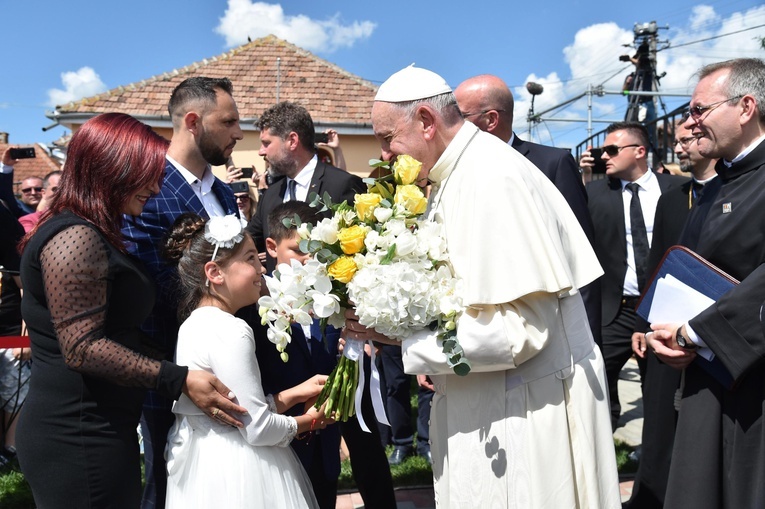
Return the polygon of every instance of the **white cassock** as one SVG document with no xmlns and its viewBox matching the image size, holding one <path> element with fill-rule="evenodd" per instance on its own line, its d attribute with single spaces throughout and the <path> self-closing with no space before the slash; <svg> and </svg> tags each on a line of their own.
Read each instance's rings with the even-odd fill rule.
<svg viewBox="0 0 765 509">
<path fill-rule="evenodd" d="M 465 284 L 465 303 L 469 308 L 458 323 L 458 339 L 474 369 L 465 378 L 452 374 L 434 334 L 425 330 L 402 342 L 405 371 L 409 374 L 430 374 L 437 391 L 432 403 L 430 433 L 437 506 L 443 508 L 621 508 L 603 360 L 592 339 L 581 297 L 576 290 L 603 274 L 596 257 L 566 200 L 540 171 L 508 145 L 466 122 L 432 169 L 431 217 L 444 223 L 452 267 Z"/>
</svg>

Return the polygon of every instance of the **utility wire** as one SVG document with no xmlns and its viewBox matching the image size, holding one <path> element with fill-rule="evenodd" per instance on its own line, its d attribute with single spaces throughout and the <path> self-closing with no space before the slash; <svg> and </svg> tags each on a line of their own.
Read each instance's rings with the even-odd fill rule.
<svg viewBox="0 0 765 509">
<path fill-rule="evenodd" d="M 675 45 L 671 45 L 665 48 L 656 51 L 662 51 L 668 49 L 672 49 L 686 46 L 716 39 L 724 37 L 763 27 L 765 27 L 765 24 L 761 24 L 753 27 L 745 28 L 740 30 L 703 39 L 686 43 Z"/>
</svg>

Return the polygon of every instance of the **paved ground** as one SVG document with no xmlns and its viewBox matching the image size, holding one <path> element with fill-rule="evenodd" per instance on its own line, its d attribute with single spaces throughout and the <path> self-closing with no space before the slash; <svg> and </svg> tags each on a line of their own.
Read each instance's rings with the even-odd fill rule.
<svg viewBox="0 0 765 509">
<path fill-rule="evenodd" d="M 632 446 L 638 446 L 641 442 L 643 419 L 643 413 L 640 384 L 637 363 L 632 358 L 622 371 L 618 386 L 623 411 L 614 437 Z M 397 509 L 434 509 L 434 498 L 432 486 L 422 488 L 400 489 L 396 490 Z M 339 495 L 337 501 L 336 509 L 363 509 L 363 502 L 357 491 Z M 621 478 L 620 487 L 623 502 L 629 499 L 632 489 L 632 476 Z"/>
</svg>

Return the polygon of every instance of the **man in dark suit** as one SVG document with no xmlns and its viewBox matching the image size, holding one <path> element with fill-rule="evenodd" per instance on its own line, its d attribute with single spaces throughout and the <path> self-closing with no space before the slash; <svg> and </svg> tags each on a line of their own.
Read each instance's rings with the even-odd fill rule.
<svg viewBox="0 0 765 509">
<path fill-rule="evenodd" d="M 464 118 L 470 121 L 482 130 L 491 133 L 507 143 L 529 160 L 549 178 L 565 198 L 578 220 L 592 245 L 594 232 L 587 204 L 587 196 L 578 166 L 569 151 L 528 142 L 520 139 L 513 131 L 513 120 L 514 98 L 504 81 L 494 75 L 480 75 L 465 80 L 455 89 L 454 93 Z M 601 345 L 600 329 L 601 319 L 601 298 L 600 281 L 595 281 L 580 289 L 587 313 L 589 322 L 596 344 Z"/>
<path fill-rule="evenodd" d="M 228 186 L 213 175 L 209 165 L 224 165 L 237 141 L 243 137 L 239 122 L 239 115 L 232 93 L 232 83 L 227 79 L 196 77 L 185 80 L 174 89 L 168 107 L 173 126 L 173 135 L 168 149 L 164 180 L 159 194 L 149 199 L 140 216 L 126 216 L 123 230 L 130 252 L 141 259 L 155 279 L 158 292 L 154 309 L 143 328 L 164 352 L 167 360 L 173 360 L 179 325 L 177 321 L 176 268 L 164 260 L 160 252 L 162 240 L 180 214 L 192 212 L 205 218 L 233 214 L 239 216 L 234 194 Z M 146 483 L 142 504 L 143 508 L 164 508 L 166 487 L 166 471 L 164 452 L 168 432 L 175 419 L 171 411 L 172 402 L 151 391 L 147 396 L 141 421 L 142 436 L 144 440 Z"/>
<path fill-rule="evenodd" d="M 646 278 L 648 258 L 656 205 L 662 193 L 687 181 L 685 177 L 654 173 L 648 167 L 648 133 L 642 124 L 631 122 L 622 122 L 609 125 L 603 149 L 607 178 L 590 182 L 587 187 L 589 208 L 595 231 L 595 241 L 593 246 L 604 271 L 602 278 L 602 329 L 603 351 L 611 404 L 612 426 L 616 428 L 621 411 L 617 388 L 619 373 L 632 354 L 631 339 L 636 320 L 635 307 Z M 594 165 L 589 152 L 584 152 L 580 165 L 584 167 Z M 639 359 L 642 374 L 644 363 Z"/>
<path fill-rule="evenodd" d="M 265 240 L 268 236 L 268 215 L 279 204 L 294 199 L 307 202 L 313 193 L 322 196 L 327 192 L 335 204 L 346 201 L 352 205 L 355 194 L 366 192 L 366 187 L 359 177 L 318 160 L 314 143 L 314 124 L 307 110 L 298 104 L 287 102 L 281 102 L 266 110 L 257 122 L 260 132 L 261 147 L 259 153 L 266 161 L 274 173 L 286 177 L 267 189 L 259 201 L 257 209 L 248 226 L 247 230 L 255 241 L 259 253 L 266 253 L 265 265 L 269 274 L 275 267 L 275 261 L 265 250 Z"/>
<path fill-rule="evenodd" d="M 633 352 L 639 357 L 645 359 L 646 366 L 643 384 L 643 412 L 644 418 L 639 467 L 636 475 L 631 498 L 627 505 L 628 509 L 649 509 L 662 507 L 667 486 L 677 415 L 674 402 L 680 379 L 679 371 L 659 361 L 652 351 L 646 349 L 645 335 L 651 326 L 638 316 L 632 340 Z M 682 119 L 675 126 L 675 153 L 682 171 L 691 173 L 692 179 L 681 185 L 670 189 L 659 198 L 656 210 L 651 247 L 648 262 L 648 274 L 653 274 L 667 249 L 677 244 L 691 208 L 699 198 L 703 190 L 716 178 L 715 165 L 716 160 L 703 157 L 698 150 L 696 139 L 690 130 L 684 127 Z"/>
<path fill-rule="evenodd" d="M 313 192 L 321 196 L 328 193 L 334 203 L 346 201 L 352 205 L 356 194 L 366 192 L 366 187 L 359 177 L 319 161 L 314 144 L 314 126 L 311 116 L 303 106 L 289 102 L 282 102 L 271 107 L 262 114 L 258 122 L 261 144 L 260 154 L 270 165 L 273 172 L 286 177 L 266 190 L 260 200 L 255 214 L 246 229 L 254 239 L 260 253 L 266 252 L 266 239 L 270 237 L 268 219 L 273 210 L 279 205 L 291 200 L 307 201 Z M 364 433 L 355 416 L 338 425 L 349 449 L 353 473 L 366 507 L 371 508 L 395 507 L 395 500 L 389 467 L 376 425 L 370 426 L 371 433 Z M 282 364 L 279 371 L 267 366 L 263 359 L 259 358 L 264 386 L 283 385 L 289 377 L 295 378 L 294 373 L 285 373 L 291 366 Z M 371 400 L 367 397 L 361 406 L 366 422 L 372 422 Z M 270 273 L 275 267 L 275 260 L 269 253 L 266 259 L 266 268 Z M 254 329 L 258 326 L 259 318 L 256 314 L 246 318 Z M 270 349 L 276 351 L 272 344 Z"/>
</svg>

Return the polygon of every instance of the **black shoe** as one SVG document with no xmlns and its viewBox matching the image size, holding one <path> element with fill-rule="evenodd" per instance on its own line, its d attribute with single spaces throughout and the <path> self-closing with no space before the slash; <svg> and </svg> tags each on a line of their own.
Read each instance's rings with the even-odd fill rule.
<svg viewBox="0 0 765 509">
<path fill-rule="evenodd" d="M 390 466 L 395 466 L 400 465 L 404 461 L 406 457 L 410 456 L 413 452 L 411 447 L 400 446 L 396 446 L 393 451 L 388 460 Z"/>
<path fill-rule="evenodd" d="M 421 457 L 425 459 L 428 464 L 432 466 L 432 460 L 431 451 L 429 450 L 425 450 L 423 451 L 419 451 L 418 454 Z"/>
</svg>

